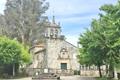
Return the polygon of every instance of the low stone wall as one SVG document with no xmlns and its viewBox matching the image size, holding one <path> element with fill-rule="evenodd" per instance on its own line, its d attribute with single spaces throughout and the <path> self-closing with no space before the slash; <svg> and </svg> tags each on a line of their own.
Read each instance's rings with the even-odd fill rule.
<svg viewBox="0 0 120 80">
<path fill-rule="evenodd" d="M 81 76 L 90 76 L 95 77 L 99 77 L 99 71 L 97 70 L 81 70 L 80 73 Z M 105 74 L 105 71 L 102 71 L 102 74 Z"/>
<path fill-rule="evenodd" d="M 59 74 L 61 77 L 61 75 L 64 76 L 73 75 L 74 73 L 74 71 L 69 69 L 67 70 L 55 69 L 49 69 L 49 72 L 52 73 Z"/>
<path fill-rule="evenodd" d="M 74 70 L 69 70 L 71 69 L 66 70 L 56 69 L 48 69 L 48 73 L 53 73 L 61 75 L 74 75 Z M 29 76 L 33 76 L 37 73 L 40 74 L 44 73 L 44 69 L 40 68 L 24 68 L 23 71 L 24 69 Z"/>
</svg>

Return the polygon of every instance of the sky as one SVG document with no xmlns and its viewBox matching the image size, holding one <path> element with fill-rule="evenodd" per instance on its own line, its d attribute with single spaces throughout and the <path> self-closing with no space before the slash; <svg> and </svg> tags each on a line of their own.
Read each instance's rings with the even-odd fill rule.
<svg viewBox="0 0 120 80">
<path fill-rule="evenodd" d="M 86 28 L 89 28 L 91 23 L 92 19 L 98 19 L 98 15 L 100 12 L 99 8 L 101 8 L 99 7 L 105 4 L 114 4 L 118 1 L 116 0 L 46 0 L 50 3 L 50 7 L 48 11 L 47 10 L 47 15 L 48 15 L 50 20 L 53 15 L 56 17 L 56 21 L 61 23 L 62 30 L 62 34 L 64 34 L 66 36 L 67 40 L 68 41 L 75 45 L 77 45 L 78 39 L 81 33 L 85 32 Z"/>
<path fill-rule="evenodd" d="M 62 31 L 62 34 L 66 36 L 68 42 L 73 43 L 71 44 L 77 45 L 78 39 L 81 33 L 85 32 L 86 28 L 89 28 L 92 20 L 93 19 L 95 18 L 96 20 L 98 17 L 99 12 L 100 14 L 100 9 L 99 11 L 100 6 L 104 5 L 105 4 L 114 4 L 118 1 L 116 0 L 47 0 L 48 3 L 49 1 L 50 6 L 46 13 L 46 14 L 49 18 L 50 21 L 53 15 L 54 15 L 56 19 L 57 24 L 59 22 L 60 22 Z M 6 0 L 0 0 L 0 13 L 4 14 L 3 13 L 3 12 Z"/>
</svg>

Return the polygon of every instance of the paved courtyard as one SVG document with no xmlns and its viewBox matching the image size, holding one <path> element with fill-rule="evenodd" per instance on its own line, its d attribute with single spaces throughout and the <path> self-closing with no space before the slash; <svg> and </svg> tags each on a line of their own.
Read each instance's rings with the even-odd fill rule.
<svg viewBox="0 0 120 80">
<path fill-rule="evenodd" d="M 61 80 L 96 80 L 94 78 L 90 77 L 86 77 L 74 76 L 61 76 Z"/>
<path fill-rule="evenodd" d="M 61 80 L 96 80 L 94 78 L 90 77 L 86 77 L 74 76 L 61 76 Z M 1 80 L 32 80 L 30 77 L 29 78 L 25 78 L 17 79 L 0 79 Z"/>
</svg>

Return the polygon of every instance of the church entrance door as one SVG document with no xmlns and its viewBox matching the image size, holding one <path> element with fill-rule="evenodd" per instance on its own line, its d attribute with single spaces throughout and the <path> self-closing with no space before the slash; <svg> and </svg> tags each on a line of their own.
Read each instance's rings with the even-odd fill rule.
<svg viewBox="0 0 120 80">
<path fill-rule="evenodd" d="M 63 70 L 67 70 L 67 63 L 61 63 L 61 69 Z"/>
</svg>

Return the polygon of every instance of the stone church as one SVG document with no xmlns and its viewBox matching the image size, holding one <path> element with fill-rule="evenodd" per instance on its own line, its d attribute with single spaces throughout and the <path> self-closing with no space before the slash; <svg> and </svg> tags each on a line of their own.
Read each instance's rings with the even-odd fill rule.
<svg viewBox="0 0 120 80">
<path fill-rule="evenodd" d="M 33 58 L 32 59 L 32 64 L 28 67 L 35 70 L 36 68 L 36 71 L 44 72 L 48 72 L 60 74 L 74 74 L 74 71 L 79 70 L 79 64 L 76 56 L 77 56 L 78 51 L 77 47 L 65 40 L 65 36 L 63 35 L 61 35 L 61 28 L 59 23 L 58 25 L 55 21 L 54 16 L 52 22 L 47 22 L 46 27 L 44 34 L 45 39 L 45 43 L 40 44 L 38 45 L 34 45 L 30 50 L 32 54 Z"/>
</svg>

